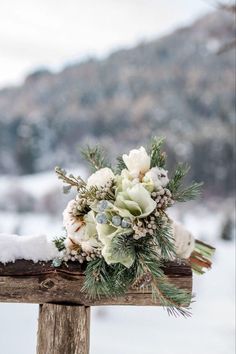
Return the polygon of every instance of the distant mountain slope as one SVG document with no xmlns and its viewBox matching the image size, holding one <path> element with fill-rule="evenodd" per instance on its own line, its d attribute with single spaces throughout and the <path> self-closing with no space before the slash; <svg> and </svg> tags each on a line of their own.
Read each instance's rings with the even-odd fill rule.
<svg viewBox="0 0 236 354">
<path fill-rule="evenodd" d="M 171 165 L 176 159 L 189 160 L 193 166 L 192 176 L 206 181 L 209 193 L 230 191 L 233 181 L 232 174 L 228 172 L 232 170 L 233 145 L 234 105 L 235 84 L 234 80 L 235 64 L 235 55 L 233 51 L 217 56 L 216 52 L 223 42 L 229 40 L 235 35 L 233 18 L 223 12 L 215 12 L 200 19 L 191 26 L 177 30 L 173 34 L 148 43 L 143 43 L 132 49 L 117 51 L 104 60 L 92 59 L 77 65 L 67 67 L 57 75 L 45 70 L 38 71 L 28 76 L 21 87 L 3 89 L 0 93 L 0 173 L 31 173 L 52 168 L 56 164 L 64 164 L 78 162 L 78 147 L 89 142 L 100 142 L 112 153 L 122 152 L 128 147 L 145 143 L 152 134 L 167 136 L 168 144 L 167 149 L 169 153 Z"/>
</svg>

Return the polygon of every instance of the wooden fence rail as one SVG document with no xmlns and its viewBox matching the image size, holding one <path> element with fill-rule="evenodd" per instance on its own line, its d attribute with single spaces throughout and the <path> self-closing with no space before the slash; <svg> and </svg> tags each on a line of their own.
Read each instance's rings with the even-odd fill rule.
<svg viewBox="0 0 236 354">
<path fill-rule="evenodd" d="M 89 336 L 90 306 L 111 305 L 159 306 L 160 304 L 153 301 L 152 296 L 149 290 L 139 291 L 131 288 L 124 296 L 116 298 L 106 298 L 102 297 L 96 300 L 89 299 L 87 295 L 81 292 L 84 279 L 83 269 L 78 266 L 78 264 L 72 262 L 59 268 L 53 268 L 50 263 L 41 262 L 39 263 L 34 263 L 30 261 L 19 260 L 14 263 L 0 264 L 0 302 L 33 303 L 40 304 L 39 316 L 37 354 L 89 354 Z M 172 283 L 181 288 L 192 291 L 192 270 L 188 263 L 184 262 L 180 264 L 172 262 L 167 264 L 164 269 L 165 273 Z M 183 304 L 184 307 L 190 304 Z"/>
</svg>

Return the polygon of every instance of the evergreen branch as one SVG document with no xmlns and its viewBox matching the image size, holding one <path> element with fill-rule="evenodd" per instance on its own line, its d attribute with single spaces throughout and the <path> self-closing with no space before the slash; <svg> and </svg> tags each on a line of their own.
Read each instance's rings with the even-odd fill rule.
<svg viewBox="0 0 236 354">
<path fill-rule="evenodd" d="M 184 177 L 186 176 L 189 171 L 190 167 L 186 164 L 179 164 L 176 169 L 174 175 L 167 185 L 167 188 L 171 191 L 173 200 L 180 202 L 183 202 L 194 199 L 198 197 L 201 191 L 202 183 L 193 182 L 190 186 L 184 187 L 183 182 Z"/>
<path fill-rule="evenodd" d="M 161 217 L 157 217 L 156 220 L 157 229 L 153 236 L 155 239 L 157 243 L 157 245 L 160 250 L 161 256 L 164 260 L 173 260 L 173 259 L 176 255 L 176 251 L 175 249 L 173 233 L 171 225 L 169 221 L 167 221 Z"/>
<path fill-rule="evenodd" d="M 178 191 L 173 195 L 173 199 L 176 201 L 180 202 L 184 202 L 195 199 L 199 196 L 201 192 L 201 188 L 203 185 L 203 183 L 202 182 L 198 183 L 197 182 L 193 182 L 191 185 L 183 189 Z"/>
<path fill-rule="evenodd" d="M 134 279 L 135 274 L 134 269 L 128 269 L 123 265 L 118 263 L 113 265 L 108 266 L 103 258 L 98 258 L 88 263 L 87 267 L 85 271 L 85 279 L 83 287 L 81 291 L 86 293 L 92 299 L 100 298 L 101 296 L 110 297 L 117 297 L 125 294 Z"/>
<path fill-rule="evenodd" d="M 111 296 L 113 291 L 112 288 L 112 282 L 111 278 L 109 274 L 109 267 L 106 263 L 104 259 L 105 258 L 98 258 L 89 262 L 87 265 L 85 272 L 85 279 L 84 284 L 81 291 L 87 293 L 88 297 L 92 299 L 101 298 L 99 297 L 104 296 L 108 297 Z"/>
<path fill-rule="evenodd" d="M 135 243 L 133 238 L 126 234 L 120 234 L 113 238 L 111 242 L 111 250 L 112 254 L 115 254 L 118 258 L 123 257 L 130 257 L 135 258 Z"/>
<path fill-rule="evenodd" d="M 184 177 L 186 176 L 190 169 L 189 165 L 187 164 L 182 164 L 182 163 L 177 165 L 176 169 L 172 178 L 169 182 L 167 187 L 171 192 L 173 194 L 182 186 L 182 182 Z"/>
<path fill-rule="evenodd" d="M 173 315 L 176 317 L 180 315 L 187 317 L 191 316 L 191 314 L 188 307 L 183 309 L 183 306 L 188 306 L 191 302 L 192 298 L 192 294 L 186 290 L 179 288 L 172 284 L 168 281 L 167 277 L 160 277 L 162 278 L 157 278 L 153 281 L 152 286 L 152 291 L 154 299 L 157 298 L 161 302 L 162 306 L 167 307 L 168 314 Z"/>
<path fill-rule="evenodd" d="M 120 174 L 124 168 L 125 170 L 126 168 L 126 166 L 123 160 L 122 156 L 118 156 L 116 160 L 117 160 L 116 171 L 117 174 Z"/>
<path fill-rule="evenodd" d="M 115 293 L 117 297 L 118 296 L 124 295 L 128 290 L 130 288 L 136 277 L 136 270 L 135 266 L 132 266 L 132 267 L 128 269 L 123 265 L 118 263 L 113 266 L 113 271 L 112 279 L 113 285 L 113 293 Z"/>
<path fill-rule="evenodd" d="M 152 288 L 153 299 L 156 300 L 158 299 L 163 306 L 167 307 L 168 313 L 174 315 L 182 315 L 188 317 L 190 314 L 188 309 L 184 309 L 183 306 L 187 306 L 191 301 L 192 295 L 188 291 L 181 289 L 170 283 L 168 279 L 165 275 L 161 267 L 162 263 L 158 261 L 157 254 L 150 252 L 152 253 L 147 254 L 141 250 L 138 255 L 139 259 L 139 267 L 141 267 L 141 274 L 150 273 L 152 276 L 152 280 L 151 284 Z"/>
<path fill-rule="evenodd" d="M 90 165 L 94 172 L 102 168 L 110 166 L 106 159 L 104 155 L 104 151 L 98 146 L 93 147 L 87 146 L 85 149 L 81 150 L 81 153 L 84 159 L 89 162 Z"/>
<path fill-rule="evenodd" d="M 166 160 L 166 155 L 163 151 L 162 153 L 161 149 L 165 139 L 163 138 L 161 138 L 153 137 L 151 143 L 150 151 L 151 163 L 151 168 L 156 166 L 159 167 L 163 168 L 165 166 Z"/>
<path fill-rule="evenodd" d="M 53 240 L 53 242 L 58 250 L 61 251 L 65 249 L 65 247 L 64 242 L 66 238 L 65 236 L 61 236 L 56 238 Z"/>
</svg>

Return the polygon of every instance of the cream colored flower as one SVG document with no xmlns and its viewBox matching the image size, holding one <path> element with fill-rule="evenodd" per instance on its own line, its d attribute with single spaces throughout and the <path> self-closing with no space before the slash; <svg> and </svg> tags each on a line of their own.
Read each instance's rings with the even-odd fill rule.
<svg viewBox="0 0 236 354">
<path fill-rule="evenodd" d="M 134 149 L 130 151 L 129 155 L 125 154 L 122 156 L 125 164 L 127 168 L 131 174 L 133 178 L 139 178 L 139 177 L 144 175 L 150 168 L 150 157 L 147 153 L 144 147 L 140 147 L 140 149 Z"/>
<path fill-rule="evenodd" d="M 88 178 L 87 185 L 89 187 L 95 186 L 99 188 L 100 187 L 104 187 L 104 186 L 115 178 L 115 176 L 111 169 L 106 167 L 99 170 L 94 173 Z"/>
</svg>

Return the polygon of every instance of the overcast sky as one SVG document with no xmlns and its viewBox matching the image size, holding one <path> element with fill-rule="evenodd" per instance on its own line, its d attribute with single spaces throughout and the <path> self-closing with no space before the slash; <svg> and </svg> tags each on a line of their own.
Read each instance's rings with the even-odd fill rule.
<svg viewBox="0 0 236 354">
<path fill-rule="evenodd" d="M 171 31 L 179 26 L 187 24 L 197 17 L 213 9 L 210 0 L 102 0 L 0 0 L 0 87 L 7 85 L 20 83 L 27 73 L 41 66 L 47 66 L 53 70 L 58 70 L 67 63 L 79 60 L 90 55 L 101 56 L 106 55 L 113 50 L 122 47 L 132 46 L 142 40 L 155 38 Z"/>
</svg>

